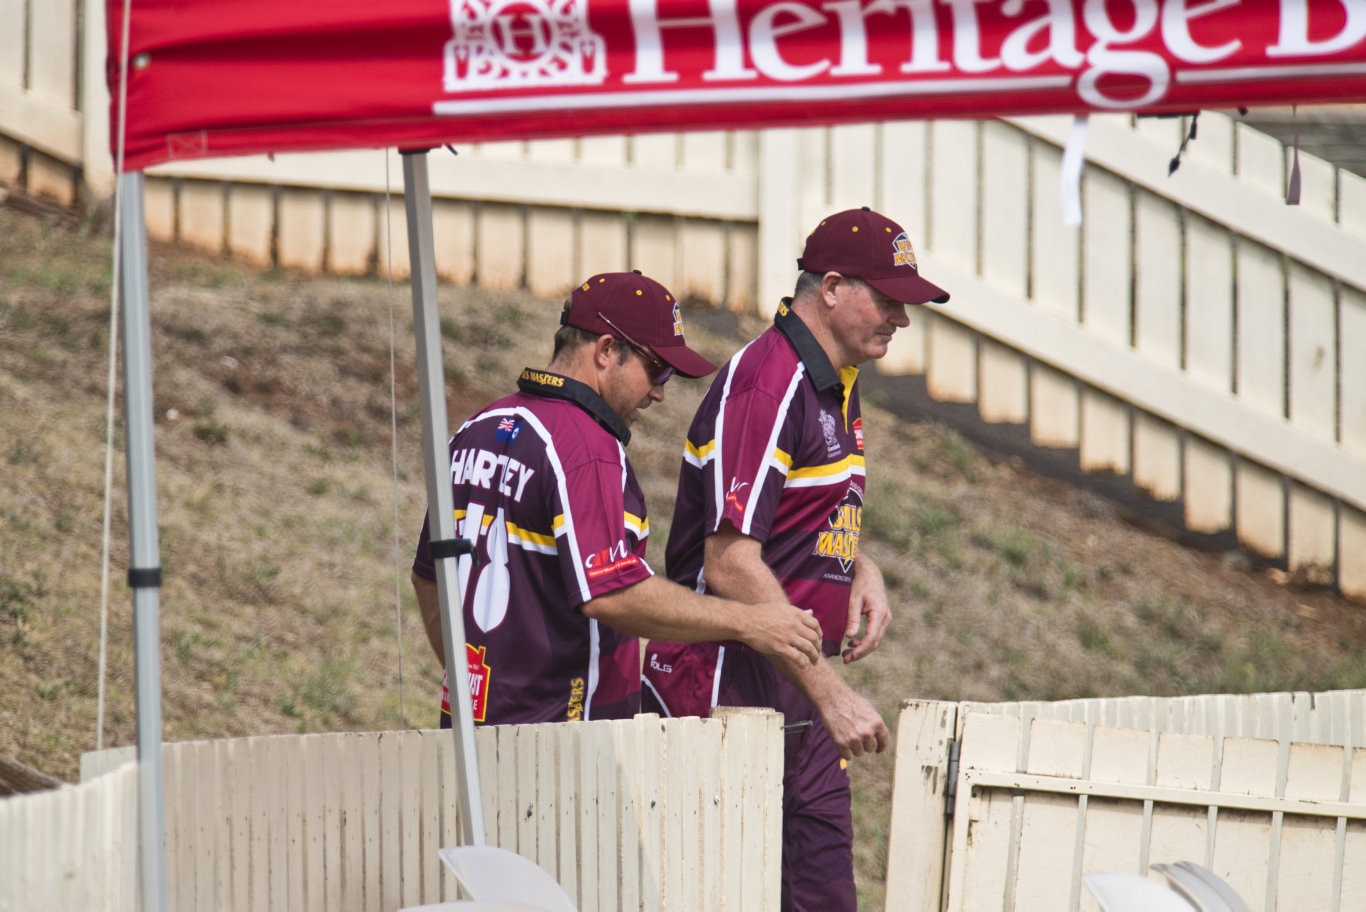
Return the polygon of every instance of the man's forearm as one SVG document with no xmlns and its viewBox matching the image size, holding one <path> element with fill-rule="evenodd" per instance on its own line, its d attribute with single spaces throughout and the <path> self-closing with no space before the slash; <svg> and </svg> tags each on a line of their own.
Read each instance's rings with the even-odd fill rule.
<svg viewBox="0 0 1366 912">
<path fill-rule="evenodd" d="M 810 663 L 819 661 L 821 656 L 820 628 L 812 615 L 789 604 L 784 600 L 748 604 L 701 594 L 659 577 L 653 576 L 623 589 L 594 598 L 583 606 L 584 614 L 623 632 L 640 637 L 688 642 L 739 640 L 766 655 L 783 656 L 794 661 Z"/>
<path fill-rule="evenodd" d="M 429 580 L 413 572 L 410 576 L 428 640 L 438 659 L 444 668 L 444 646 L 440 613 L 438 585 L 434 580 Z"/>
</svg>

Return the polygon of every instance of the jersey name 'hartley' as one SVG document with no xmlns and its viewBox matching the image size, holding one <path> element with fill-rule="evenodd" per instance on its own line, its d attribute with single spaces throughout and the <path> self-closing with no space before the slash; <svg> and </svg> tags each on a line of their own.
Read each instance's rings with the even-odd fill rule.
<svg viewBox="0 0 1366 912">
<path fill-rule="evenodd" d="M 505 496 L 509 496 L 519 503 L 526 486 L 537 471 L 504 454 L 495 454 L 484 449 L 458 449 L 451 457 L 451 478 L 454 485 L 467 484 L 487 489 L 493 488 L 497 475 L 497 488 Z"/>
</svg>

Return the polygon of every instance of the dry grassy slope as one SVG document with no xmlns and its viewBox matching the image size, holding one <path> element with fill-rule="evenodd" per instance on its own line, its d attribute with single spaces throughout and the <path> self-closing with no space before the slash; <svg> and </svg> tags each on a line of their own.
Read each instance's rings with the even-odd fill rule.
<svg viewBox="0 0 1366 912">
<path fill-rule="evenodd" d="M 160 593 L 165 736 L 173 740 L 276 732 L 363 729 L 430 724 L 438 680 L 406 584 L 406 563 L 424 503 L 408 289 L 378 281 L 311 280 L 252 272 L 219 259 L 152 250 L 158 496 L 165 584 Z M 879 654 L 846 671 L 893 725 L 898 701 L 908 697 L 981 700 L 1359 686 L 1366 678 L 1362 616 L 1323 592 L 1298 591 L 1134 528 L 1109 503 L 977 451 L 944 427 L 900 419 L 871 406 L 865 414 L 871 477 L 863 544 L 884 568 L 898 619 Z M 80 753 L 95 746 L 110 253 L 108 237 L 0 208 L 0 728 L 0 752 L 64 779 L 75 778 Z M 441 291 L 451 425 L 511 385 L 518 366 L 545 364 L 557 303 L 446 287 Z M 105 745 L 134 739 L 131 597 L 123 582 L 127 553 L 122 453 L 114 468 Z M 656 542 L 666 537 L 680 439 L 702 385 L 679 380 L 639 424 L 630 450 L 654 509 Z M 880 906 L 892 759 L 885 755 L 853 763 L 860 837 L 859 870 L 867 908 Z M 764 322 L 713 312 L 691 320 L 690 335 L 718 361 Z M 397 407 L 391 436 L 391 337 Z"/>
</svg>

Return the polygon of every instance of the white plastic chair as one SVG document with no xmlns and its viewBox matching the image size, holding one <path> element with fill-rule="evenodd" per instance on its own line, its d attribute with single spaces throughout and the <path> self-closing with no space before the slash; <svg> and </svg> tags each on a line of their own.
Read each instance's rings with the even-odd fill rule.
<svg viewBox="0 0 1366 912">
<path fill-rule="evenodd" d="M 1170 885 L 1170 890 L 1149 878 L 1135 873 L 1099 872 L 1084 874 L 1083 881 L 1105 912 L 1222 912 L 1250 912 L 1250 908 L 1225 881 L 1208 869 L 1189 861 L 1179 861 L 1173 864 L 1155 863 L 1150 867 L 1164 876 Z"/>
<path fill-rule="evenodd" d="M 404 907 L 397 912 L 545 912 L 541 907 L 518 903 L 463 901 L 454 901 L 432 904 L 426 904 L 419 906 Z"/>
<path fill-rule="evenodd" d="M 454 875 L 461 888 L 472 900 L 441 903 L 405 908 L 398 912 L 578 912 L 572 900 L 554 878 L 544 869 L 531 860 L 505 849 L 493 846 L 460 846 L 439 849 L 438 855 Z"/>
<path fill-rule="evenodd" d="M 1179 861 L 1174 864 L 1153 864 L 1152 869 L 1164 875 L 1171 884 L 1172 889 L 1189 899 L 1197 908 L 1209 912 L 1250 912 L 1250 908 L 1225 881 L 1209 869 L 1189 861 Z"/>
<path fill-rule="evenodd" d="M 1083 882 L 1093 895 L 1104 912 L 1197 912 L 1196 907 L 1180 896 L 1148 877 L 1130 872 L 1091 872 L 1083 875 Z"/>
</svg>

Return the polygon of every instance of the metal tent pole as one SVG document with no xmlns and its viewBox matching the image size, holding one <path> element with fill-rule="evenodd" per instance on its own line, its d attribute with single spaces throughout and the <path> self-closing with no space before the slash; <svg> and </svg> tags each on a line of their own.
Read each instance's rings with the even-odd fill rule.
<svg viewBox="0 0 1366 912">
<path fill-rule="evenodd" d="M 429 509 L 429 527 L 436 570 L 456 754 L 465 845 L 486 845 L 486 836 L 467 669 L 460 579 L 468 579 L 471 559 L 465 543 L 455 541 L 452 492 L 449 480 L 448 439 L 444 378 L 438 306 L 427 151 L 403 151 L 403 166 L 414 319 L 423 424 L 424 460 Z"/>
<path fill-rule="evenodd" d="M 147 255 L 142 172 L 119 175 L 120 216 L 124 227 L 119 249 L 122 294 L 126 455 L 131 553 L 127 580 L 133 593 L 137 726 L 137 753 L 139 765 L 139 847 L 143 912 L 161 912 L 166 908 L 163 855 L 162 726 L 159 647 L 159 589 L 161 578 L 158 541 L 153 432 L 150 329 Z"/>
</svg>

